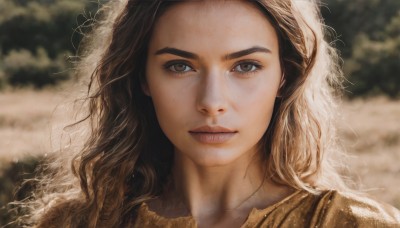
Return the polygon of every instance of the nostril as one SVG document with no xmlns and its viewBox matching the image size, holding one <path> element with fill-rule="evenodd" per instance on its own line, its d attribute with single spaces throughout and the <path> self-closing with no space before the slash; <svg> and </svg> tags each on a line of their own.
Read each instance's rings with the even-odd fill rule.
<svg viewBox="0 0 400 228">
<path fill-rule="evenodd" d="M 225 113 L 226 110 L 227 109 L 223 108 L 204 107 L 200 109 L 200 112 L 205 115 L 210 116 L 215 116 L 220 115 L 224 113 Z"/>
</svg>

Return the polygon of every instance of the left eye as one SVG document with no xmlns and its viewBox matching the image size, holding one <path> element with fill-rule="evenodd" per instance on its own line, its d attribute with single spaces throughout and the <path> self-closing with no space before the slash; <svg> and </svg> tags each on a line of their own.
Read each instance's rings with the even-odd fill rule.
<svg viewBox="0 0 400 228">
<path fill-rule="evenodd" d="M 172 71 L 177 73 L 181 73 L 191 71 L 192 69 L 192 68 L 185 64 L 181 63 L 175 63 L 177 64 L 170 65 L 168 68 Z"/>
<path fill-rule="evenodd" d="M 238 64 L 234 69 L 234 71 L 241 73 L 245 73 L 255 71 L 259 68 L 258 65 L 251 63 L 240 63 L 242 64 Z"/>
</svg>

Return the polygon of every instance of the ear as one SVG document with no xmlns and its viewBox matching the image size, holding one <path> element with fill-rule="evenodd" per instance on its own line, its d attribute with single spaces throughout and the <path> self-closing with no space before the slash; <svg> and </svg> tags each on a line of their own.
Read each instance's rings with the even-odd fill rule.
<svg viewBox="0 0 400 228">
<path fill-rule="evenodd" d="M 142 82 L 144 83 L 141 83 L 141 88 L 144 94 L 150 97 L 151 97 L 151 94 L 147 83 L 146 82 Z"/>
</svg>

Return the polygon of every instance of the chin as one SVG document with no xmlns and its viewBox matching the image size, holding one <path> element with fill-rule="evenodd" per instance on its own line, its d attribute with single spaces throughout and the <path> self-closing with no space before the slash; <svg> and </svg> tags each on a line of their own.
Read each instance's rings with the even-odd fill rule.
<svg viewBox="0 0 400 228">
<path fill-rule="evenodd" d="M 224 166 L 227 165 L 234 163 L 240 156 L 237 152 L 229 150 L 223 149 L 207 149 L 209 150 L 196 151 L 192 151 L 192 153 L 190 154 L 186 154 L 192 162 L 199 166 L 210 167 Z"/>
</svg>

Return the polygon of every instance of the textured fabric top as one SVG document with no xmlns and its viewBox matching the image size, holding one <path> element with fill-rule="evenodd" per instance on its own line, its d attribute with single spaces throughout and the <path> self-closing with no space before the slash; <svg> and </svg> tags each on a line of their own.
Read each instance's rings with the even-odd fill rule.
<svg viewBox="0 0 400 228">
<path fill-rule="evenodd" d="M 255 227 L 347 227 L 400 227 L 400 211 L 389 205 L 379 203 L 366 197 L 357 195 L 352 193 L 346 193 L 330 190 L 332 191 L 325 191 L 318 195 L 315 195 L 305 191 L 298 191 L 292 194 L 281 201 L 264 209 L 259 209 L 253 208 L 242 227 L 244 228 Z M 148 207 L 144 202 L 139 209 L 137 218 L 134 227 L 172 227 L 176 228 L 183 227 L 197 227 L 196 222 L 192 216 L 173 218 L 169 218 L 163 217 L 152 211 Z"/>
</svg>

